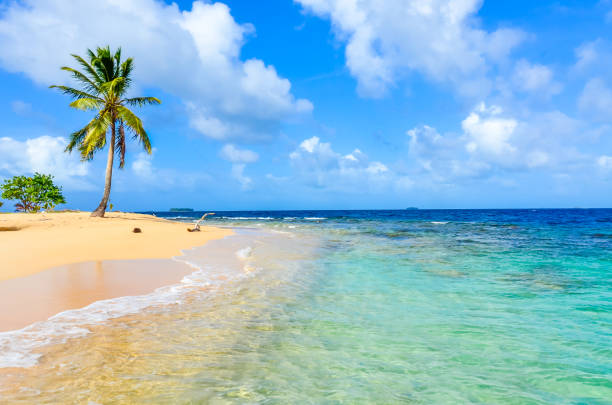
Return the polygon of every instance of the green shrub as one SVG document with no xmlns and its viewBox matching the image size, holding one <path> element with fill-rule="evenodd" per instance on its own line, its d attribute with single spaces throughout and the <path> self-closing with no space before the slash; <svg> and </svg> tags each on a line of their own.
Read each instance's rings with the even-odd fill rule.
<svg viewBox="0 0 612 405">
<path fill-rule="evenodd" d="M 2 191 L 1 198 L 9 200 L 17 200 L 15 207 L 17 211 L 32 212 L 38 212 L 42 208 L 47 210 L 52 209 L 57 205 L 66 202 L 60 188 L 53 183 L 53 176 L 36 173 L 32 177 L 22 176 L 14 176 L 11 180 L 6 180 L 0 187 Z"/>
</svg>

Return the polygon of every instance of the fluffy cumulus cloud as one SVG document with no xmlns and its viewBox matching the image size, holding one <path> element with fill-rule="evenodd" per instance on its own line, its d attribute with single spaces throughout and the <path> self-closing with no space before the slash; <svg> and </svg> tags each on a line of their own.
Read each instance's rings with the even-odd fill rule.
<svg viewBox="0 0 612 405">
<path fill-rule="evenodd" d="M 482 103 L 462 121 L 462 127 L 468 139 L 466 149 L 470 152 L 475 153 L 480 152 L 489 155 L 494 155 L 499 156 L 515 152 L 516 148 L 509 143 L 509 139 L 513 134 L 518 124 L 515 119 L 501 117 L 502 109 L 497 106 L 492 106 L 488 108 Z"/>
<path fill-rule="evenodd" d="M 68 82 L 68 75 L 58 69 L 62 65 L 75 65 L 69 54 L 75 53 L 83 54 L 87 48 L 108 44 L 113 47 L 122 46 L 125 55 L 134 56 L 136 65 L 136 87 L 157 87 L 184 100 L 192 126 L 206 136 L 217 139 L 266 139 L 276 135 L 280 121 L 310 111 L 313 105 L 307 100 L 294 98 L 289 80 L 279 76 L 275 68 L 258 59 L 241 60 L 240 52 L 247 36 L 255 30 L 253 26 L 236 22 L 225 4 L 194 1 L 191 10 L 181 11 L 176 4 L 153 0 L 118 1 L 114 0 L 95 1 L 79 0 L 72 1 L 54 0 L 42 1 L 27 0 L 7 3 L 0 17 L 0 66 L 9 71 L 24 73 L 33 80 L 44 85 Z"/>
<path fill-rule="evenodd" d="M 222 158 L 232 163 L 231 175 L 235 180 L 239 182 L 243 190 L 249 190 L 252 186 L 252 179 L 245 175 L 246 164 L 253 163 L 259 159 L 259 155 L 255 152 L 247 149 L 240 149 L 232 144 L 226 144 L 221 150 L 220 155 Z"/>
<path fill-rule="evenodd" d="M 481 102 L 461 123 L 461 132 L 441 134 L 434 128 L 426 125 L 414 128 L 408 131 L 410 155 L 420 172 L 429 174 L 427 181 L 450 184 L 464 178 L 483 178 L 524 171 L 565 169 L 588 165 L 588 157 L 575 149 L 576 135 L 589 132 L 582 122 L 557 111 L 542 113 L 529 113 L 526 117 L 517 118 L 505 112 L 498 106 L 487 106 Z"/>
<path fill-rule="evenodd" d="M 493 66 L 505 60 L 513 48 L 523 40 L 524 34 L 518 30 L 504 28 L 489 32 L 478 27 L 474 18 L 481 5 L 481 0 L 433 0 L 429 1 L 415 0 L 393 1 L 363 0 L 295 0 L 307 10 L 319 16 L 330 19 L 338 39 L 346 43 L 346 63 L 352 75 L 357 78 L 360 94 L 371 96 L 381 96 L 399 78 L 414 70 L 436 81 L 453 83 L 461 93 L 472 95 L 484 93 L 490 85 L 485 78 L 487 71 Z"/>
<path fill-rule="evenodd" d="M 53 174 L 59 184 L 67 188 L 78 189 L 88 189 L 92 187 L 84 178 L 88 174 L 87 165 L 80 161 L 78 155 L 71 155 L 64 153 L 66 140 L 60 137 L 42 136 L 21 141 L 8 137 L 0 137 L 0 176 L 5 177 L 16 175 L 31 174 L 35 172 L 46 174 Z"/>
<path fill-rule="evenodd" d="M 367 189 L 374 191 L 381 191 L 389 189 L 404 189 L 410 187 L 411 181 L 408 177 L 400 175 L 391 170 L 384 164 L 378 161 L 370 161 L 366 155 L 357 148 L 347 154 L 341 154 L 333 150 L 330 143 L 322 142 L 319 137 L 314 136 L 301 142 L 299 146 L 289 155 L 292 166 L 296 169 L 301 180 L 310 186 L 338 191 L 363 191 Z"/>
</svg>

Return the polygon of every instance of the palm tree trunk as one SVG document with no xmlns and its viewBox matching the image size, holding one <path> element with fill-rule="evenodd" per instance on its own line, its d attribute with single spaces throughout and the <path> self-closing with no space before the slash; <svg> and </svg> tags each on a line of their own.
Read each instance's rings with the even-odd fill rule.
<svg viewBox="0 0 612 405">
<path fill-rule="evenodd" d="M 108 154 L 106 171 L 105 178 L 105 184 L 104 193 L 101 201 L 99 205 L 96 210 L 92 212 L 91 217 L 104 217 L 110 195 L 111 187 L 113 165 L 115 149 L 115 122 L 114 117 L 111 121 L 111 140 L 108 146 L 109 147 Z"/>
</svg>

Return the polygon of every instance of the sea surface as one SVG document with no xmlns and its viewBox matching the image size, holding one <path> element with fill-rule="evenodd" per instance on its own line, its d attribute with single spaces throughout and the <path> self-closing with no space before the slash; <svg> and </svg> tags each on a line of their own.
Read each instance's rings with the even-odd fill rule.
<svg viewBox="0 0 612 405">
<path fill-rule="evenodd" d="M 612 404 L 612 210 L 448 210 L 219 212 L 205 223 L 236 229 L 235 235 L 186 252 L 178 259 L 195 271 L 178 285 L 165 287 L 149 295 L 103 301 L 19 331 L 0 335 L 0 403 L 142 403 L 391 404 Z M 157 216 L 191 223 L 203 213 L 155 212 Z"/>
</svg>

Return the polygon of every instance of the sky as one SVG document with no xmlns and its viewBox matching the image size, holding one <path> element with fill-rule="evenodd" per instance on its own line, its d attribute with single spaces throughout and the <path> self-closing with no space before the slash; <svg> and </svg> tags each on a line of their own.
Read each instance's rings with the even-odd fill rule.
<svg viewBox="0 0 612 405">
<path fill-rule="evenodd" d="M 223 2 L 140 0 L 73 0 L 0 0 L 0 180 L 37 171 L 54 175 L 68 202 L 63 208 L 90 210 L 97 206 L 103 191 L 106 151 L 100 151 L 93 161 L 82 162 L 77 154 L 64 153 L 68 135 L 90 121 L 92 113 L 69 109 L 69 98 L 49 88 L 50 84 L 74 84 L 61 66 L 77 66 L 71 56 L 99 46 L 121 47 L 123 55 L 135 58 L 131 95 L 157 96 L 163 104 L 138 110 L 154 147 L 148 156 L 137 142 L 129 143 L 125 169 L 115 168 L 110 202 L 119 210 L 166 210 L 174 206 L 208 210 L 324 209 L 475 208 L 612 207 L 612 0 L 575 1 L 411 0 L 228 0 Z M 10 211 L 14 202 L 6 201 L 1 210 Z"/>
</svg>

